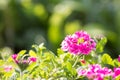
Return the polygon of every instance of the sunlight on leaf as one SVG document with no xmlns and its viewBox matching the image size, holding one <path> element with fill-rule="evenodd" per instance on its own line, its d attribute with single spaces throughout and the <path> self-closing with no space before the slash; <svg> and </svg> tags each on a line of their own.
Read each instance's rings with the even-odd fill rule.
<svg viewBox="0 0 120 80">
<path fill-rule="evenodd" d="M 113 62 L 111 57 L 107 54 L 103 54 L 102 59 L 102 63 L 104 64 L 108 64 L 113 65 Z"/>
<path fill-rule="evenodd" d="M 30 56 L 33 57 L 37 57 L 36 53 L 32 50 L 30 50 L 29 53 Z"/>
</svg>

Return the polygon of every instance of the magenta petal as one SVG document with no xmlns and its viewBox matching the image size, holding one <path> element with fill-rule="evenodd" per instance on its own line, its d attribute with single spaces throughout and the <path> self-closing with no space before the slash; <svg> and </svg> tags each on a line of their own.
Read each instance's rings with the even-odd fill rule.
<svg viewBox="0 0 120 80">
<path fill-rule="evenodd" d="M 96 44 L 96 42 L 91 38 L 90 37 L 89 33 L 88 35 L 87 32 L 83 31 L 79 31 L 77 32 L 72 35 L 70 35 L 66 36 L 64 40 L 63 40 L 61 44 L 61 48 L 63 51 L 67 51 L 71 53 L 76 55 L 81 54 L 85 54 L 85 55 L 89 54 L 92 50 L 95 50 Z"/>
</svg>

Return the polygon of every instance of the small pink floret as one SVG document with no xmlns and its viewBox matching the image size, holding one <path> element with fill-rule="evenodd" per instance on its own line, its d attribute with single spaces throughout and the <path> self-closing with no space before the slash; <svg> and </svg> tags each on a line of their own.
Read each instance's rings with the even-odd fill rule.
<svg viewBox="0 0 120 80">
<path fill-rule="evenodd" d="M 120 76 L 120 68 L 114 68 L 114 72 L 113 77 L 116 78 L 118 76 Z"/>
<path fill-rule="evenodd" d="M 10 72 L 8 71 L 12 70 L 12 66 L 5 66 L 4 69 L 6 72 Z"/>
<path fill-rule="evenodd" d="M 15 61 L 18 55 L 17 54 L 13 54 L 12 57 Z"/>
<path fill-rule="evenodd" d="M 36 62 L 37 58 L 35 57 L 31 57 L 29 58 L 30 62 Z"/>
</svg>

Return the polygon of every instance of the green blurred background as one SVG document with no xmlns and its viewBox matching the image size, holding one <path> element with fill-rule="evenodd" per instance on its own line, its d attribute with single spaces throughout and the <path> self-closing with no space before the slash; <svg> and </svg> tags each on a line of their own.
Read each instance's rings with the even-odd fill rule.
<svg viewBox="0 0 120 80">
<path fill-rule="evenodd" d="M 65 36 L 79 30 L 85 30 L 93 36 L 97 37 L 106 36 L 108 40 L 108 41 L 105 47 L 105 52 L 109 53 L 113 58 L 117 57 L 120 53 L 120 25 L 120 0 L 0 0 L 0 48 L 4 48 L 8 50 L 8 52 L 11 48 L 15 54 L 16 53 L 23 49 L 30 49 L 32 44 L 39 44 L 43 42 L 44 42 L 48 49 L 49 49 L 56 53 L 57 50 L 60 46 L 61 41 L 63 40 Z"/>
</svg>

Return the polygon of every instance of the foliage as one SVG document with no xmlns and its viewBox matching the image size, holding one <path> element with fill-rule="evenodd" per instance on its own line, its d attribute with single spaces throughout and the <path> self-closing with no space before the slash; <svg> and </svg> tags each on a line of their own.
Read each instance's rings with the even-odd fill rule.
<svg viewBox="0 0 120 80">
<path fill-rule="evenodd" d="M 91 79 L 102 80 L 111 80 L 115 79 L 119 80 L 120 74 L 120 70 L 119 65 L 120 67 L 120 63 L 119 61 L 120 57 L 117 59 L 112 59 L 110 55 L 106 53 L 101 54 L 101 51 L 103 51 L 103 48 L 106 43 L 106 38 L 102 38 L 98 40 L 96 39 L 98 44 L 96 45 L 97 47 L 96 51 L 92 50 L 90 54 L 84 55 L 76 54 L 72 54 L 69 52 L 64 51 L 60 48 L 58 48 L 57 53 L 57 55 L 56 55 L 51 51 L 45 47 L 43 43 L 39 45 L 33 45 L 31 49 L 29 51 L 23 50 L 22 50 L 17 54 L 13 54 L 9 57 L 6 57 L 1 55 L 0 64 L 0 79 L 5 80 L 87 80 Z M 99 77 L 97 77 L 98 75 L 99 73 Z M 78 42 L 77 44 L 79 44 Z"/>
</svg>

